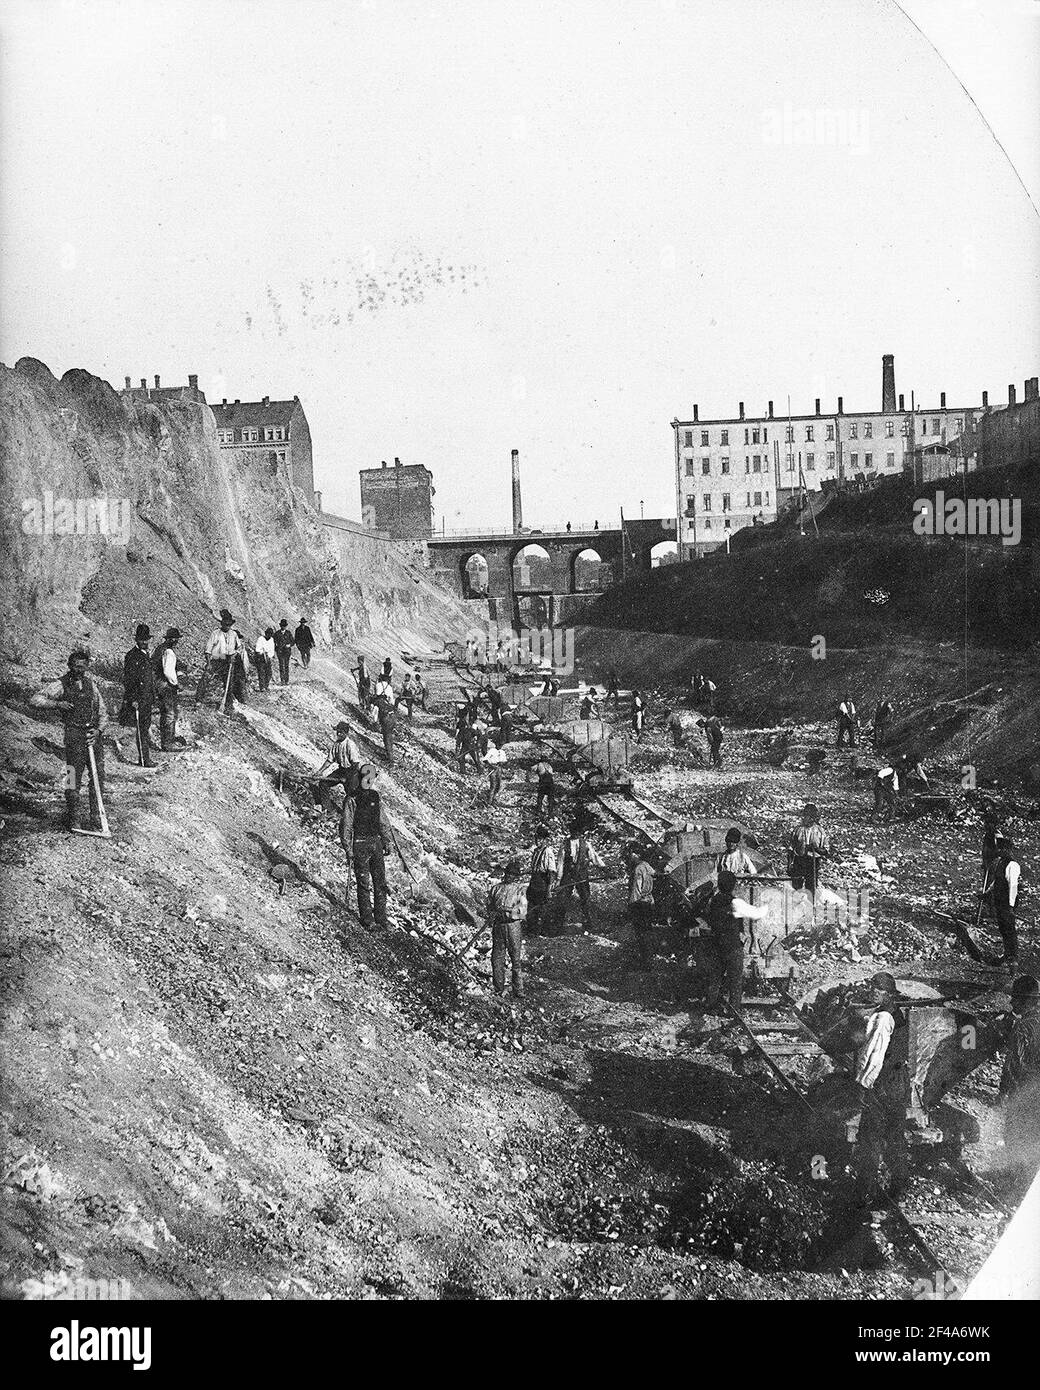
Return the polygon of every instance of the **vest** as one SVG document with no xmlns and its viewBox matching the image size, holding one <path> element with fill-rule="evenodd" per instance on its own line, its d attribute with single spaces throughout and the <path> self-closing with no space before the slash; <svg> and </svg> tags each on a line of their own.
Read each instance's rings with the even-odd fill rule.
<svg viewBox="0 0 1040 1390">
<path fill-rule="evenodd" d="M 353 839 L 381 839 L 381 810 L 380 795 L 376 790 L 360 790 L 356 798 L 353 831 Z"/>
<path fill-rule="evenodd" d="M 1010 896 L 1010 886 L 1006 877 L 1006 871 L 1009 864 L 1014 861 L 1012 856 L 1005 854 L 1000 854 L 992 865 L 993 885 L 993 897 L 995 906 L 1006 911 L 1011 911 Z"/>
<path fill-rule="evenodd" d="M 88 675 L 83 675 L 81 688 L 77 688 L 75 677 L 69 672 L 60 678 L 64 693 L 63 698 L 73 704 L 72 710 L 61 710 L 62 721 L 65 727 L 83 729 L 97 727 L 99 696 L 93 681 Z"/>
<path fill-rule="evenodd" d="M 735 949 L 743 945 L 742 920 L 734 916 L 732 905 L 733 899 L 729 894 L 715 893 L 709 902 L 706 915 L 713 940 L 721 949 Z"/>
<path fill-rule="evenodd" d="M 578 838 L 576 855 L 572 855 L 572 842 L 569 837 L 566 843 L 564 857 L 564 878 L 573 881 L 586 881 L 589 876 L 589 858 L 587 842 L 582 838 Z"/>
</svg>

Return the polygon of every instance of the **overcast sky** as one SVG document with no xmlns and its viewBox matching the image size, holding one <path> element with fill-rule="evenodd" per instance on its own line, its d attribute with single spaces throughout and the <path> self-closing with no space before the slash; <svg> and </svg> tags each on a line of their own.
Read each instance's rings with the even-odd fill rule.
<svg viewBox="0 0 1040 1390">
<path fill-rule="evenodd" d="M 8 0 L 1 13 L 0 357 L 38 356 L 58 374 L 80 365 L 114 382 L 159 373 L 168 385 L 196 371 L 209 399 L 301 395 L 312 429 L 317 483 L 329 509 L 359 516 L 357 470 L 394 457 L 431 466 L 447 527 L 508 523 L 510 448 L 520 449 L 526 522 L 617 518 L 618 506 L 652 515 L 674 511 L 671 418 L 713 415 L 813 405 L 879 409 L 882 352 L 895 353 L 897 390 L 961 405 L 1036 373 L 1040 346 L 1040 223 L 1021 182 L 957 81 L 965 83 L 1040 205 L 1040 5 L 1033 0 L 904 0 L 920 34 L 891 0 L 472 0 Z M 799 141 L 830 119 L 838 143 Z"/>
</svg>

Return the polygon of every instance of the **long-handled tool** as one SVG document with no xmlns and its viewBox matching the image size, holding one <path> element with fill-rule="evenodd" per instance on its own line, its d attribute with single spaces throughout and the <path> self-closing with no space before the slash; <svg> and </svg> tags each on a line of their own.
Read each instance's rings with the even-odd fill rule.
<svg viewBox="0 0 1040 1390">
<path fill-rule="evenodd" d="M 981 949 L 974 941 L 967 925 L 958 919 L 933 907 L 932 912 L 952 924 L 958 940 L 972 960 L 979 964 L 991 968 L 997 968 L 1004 963 L 1001 959 Z"/>
<path fill-rule="evenodd" d="M 89 735 L 88 739 L 87 748 L 89 767 L 92 787 L 95 795 L 101 828 L 100 830 L 82 829 L 78 827 L 73 827 L 73 833 L 96 838 L 108 839 L 112 838 L 103 801 L 93 744 L 93 735 Z"/>
<path fill-rule="evenodd" d="M 231 710 L 228 707 L 228 697 L 231 685 L 233 668 L 235 658 L 233 655 L 228 657 L 228 670 L 224 690 L 221 708 L 222 712 L 230 714 Z"/>
</svg>

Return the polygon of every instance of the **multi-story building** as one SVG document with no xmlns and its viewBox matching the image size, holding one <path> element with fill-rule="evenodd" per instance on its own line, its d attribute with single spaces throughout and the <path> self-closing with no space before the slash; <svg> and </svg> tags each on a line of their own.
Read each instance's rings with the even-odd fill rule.
<svg viewBox="0 0 1040 1390">
<path fill-rule="evenodd" d="M 428 540 L 433 533 L 433 473 L 422 464 L 402 465 L 398 457 L 390 470 L 384 460 L 379 469 L 360 470 L 362 517 L 367 528 L 387 531 L 394 540 Z"/>
<path fill-rule="evenodd" d="M 127 399 L 160 403 L 166 401 L 177 399 L 182 400 L 191 400 L 204 405 L 206 401 L 205 393 L 198 388 L 198 378 L 196 374 L 189 374 L 187 386 L 161 387 L 159 374 L 154 376 L 154 386 L 149 387 L 146 378 L 140 378 L 140 387 L 133 387 L 129 376 L 125 376 L 125 385 L 120 394 Z"/>
<path fill-rule="evenodd" d="M 986 394 L 980 406 L 950 407 L 943 392 L 937 408 L 907 410 L 903 394 L 896 398 L 893 357 L 883 357 L 882 410 L 846 413 L 840 396 L 834 413 L 823 413 L 817 397 L 813 413 L 776 417 L 772 400 L 765 415 L 747 416 L 742 401 L 736 417 L 701 420 L 695 405 L 692 420 L 673 420 L 678 553 L 681 560 L 713 551 L 744 526 L 772 521 L 801 490 L 818 491 L 825 483 L 868 482 L 901 472 L 916 442 L 954 440 L 988 409 Z"/>
<path fill-rule="evenodd" d="M 313 506 L 317 504 L 314 488 L 312 443 L 308 423 L 298 395 L 291 400 L 272 400 L 266 396 L 261 401 L 249 402 L 223 400 L 220 405 L 211 406 L 216 424 L 220 448 L 236 450 L 247 457 L 272 458 L 278 464 L 285 465 L 293 484 Z"/>
</svg>

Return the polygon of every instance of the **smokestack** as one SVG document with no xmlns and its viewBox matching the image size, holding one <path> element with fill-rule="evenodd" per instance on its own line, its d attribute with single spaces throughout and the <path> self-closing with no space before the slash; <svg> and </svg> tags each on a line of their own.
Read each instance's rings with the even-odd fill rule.
<svg viewBox="0 0 1040 1390">
<path fill-rule="evenodd" d="M 154 379 L 155 389 L 159 390 L 160 386 L 160 375 L 155 373 Z"/>
<path fill-rule="evenodd" d="M 815 413 L 818 417 L 821 413 L 821 398 L 815 398 Z"/>
<path fill-rule="evenodd" d="M 843 397 L 839 396 L 837 404 L 837 414 L 842 416 L 843 412 Z"/>
<path fill-rule="evenodd" d="M 140 384 L 142 389 L 147 389 L 147 378 L 140 378 Z"/>
<path fill-rule="evenodd" d="M 1008 404 L 1010 408 L 1016 405 L 1016 389 L 1014 384 L 1009 384 L 1008 391 Z"/>
<path fill-rule="evenodd" d="M 697 404 L 694 404 L 693 409 L 693 419 L 694 423 L 699 423 L 699 408 Z"/>
<path fill-rule="evenodd" d="M 900 412 L 903 412 L 905 408 L 904 405 L 904 394 L 900 392 L 898 399 L 898 407 Z"/>
<path fill-rule="evenodd" d="M 189 374 L 188 379 L 189 388 L 193 390 L 197 390 L 198 384 L 198 378 L 197 374 Z"/>
<path fill-rule="evenodd" d="M 125 389 L 129 390 L 131 387 L 131 378 L 127 375 L 125 378 Z"/>
<path fill-rule="evenodd" d="M 1024 399 L 1028 402 L 1038 400 L 1038 387 L 1040 387 L 1040 380 L 1036 377 L 1025 380 L 1024 389 Z"/>
<path fill-rule="evenodd" d="M 745 413 L 744 402 L 739 402 L 739 417 L 742 421 L 745 417 Z"/>
<path fill-rule="evenodd" d="M 395 469 L 400 469 L 402 466 L 401 461 L 399 457 L 395 456 L 394 463 Z"/>
<path fill-rule="evenodd" d="M 982 391 L 982 405 L 983 409 L 988 409 L 989 404 L 988 401 L 988 391 Z"/>
<path fill-rule="evenodd" d="M 944 410 L 946 407 L 946 395 L 945 391 L 940 393 L 940 408 Z"/>
<path fill-rule="evenodd" d="M 768 403 L 768 418 L 773 420 L 774 411 L 773 406 L 774 402 L 770 400 Z"/>
<path fill-rule="evenodd" d="M 522 509 L 519 460 L 519 452 L 514 448 L 511 452 L 512 480 L 512 520 L 514 533 L 519 532 L 522 527 Z"/>
<path fill-rule="evenodd" d="M 882 360 L 883 377 L 882 382 L 882 411 L 886 413 L 894 413 L 896 397 L 894 371 L 894 356 L 890 354 L 884 354 Z"/>
</svg>

